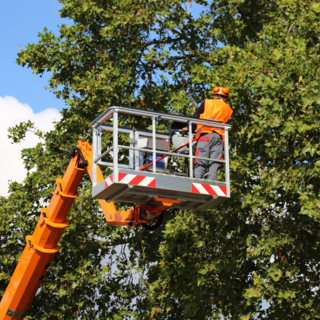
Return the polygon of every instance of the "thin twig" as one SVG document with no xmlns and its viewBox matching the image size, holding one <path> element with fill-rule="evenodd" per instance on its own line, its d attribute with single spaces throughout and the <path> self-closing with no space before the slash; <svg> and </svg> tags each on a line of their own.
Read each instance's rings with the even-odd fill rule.
<svg viewBox="0 0 320 320">
<path fill-rule="evenodd" d="M 296 23 L 300 20 L 295 20 L 297 21 L 294 21 L 291 25 L 288 30 L 287 37 L 288 37 L 292 29 L 295 24 Z"/>
</svg>

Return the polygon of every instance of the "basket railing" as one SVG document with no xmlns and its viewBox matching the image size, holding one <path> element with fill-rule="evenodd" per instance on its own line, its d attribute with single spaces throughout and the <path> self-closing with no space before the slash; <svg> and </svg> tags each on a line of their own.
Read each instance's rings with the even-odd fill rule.
<svg viewBox="0 0 320 320">
<path fill-rule="evenodd" d="M 153 163 L 152 170 L 155 174 L 157 170 L 156 164 L 157 155 L 163 155 L 183 157 L 189 159 L 189 177 L 193 178 L 193 163 L 195 159 L 199 159 L 218 162 L 225 165 L 225 181 L 228 198 L 230 195 L 230 178 L 229 155 L 229 132 L 232 127 L 228 124 L 224 124 L 211 120 L 206 120 L 163 113 L 131 108 L 114 106 L 109 108 L 91 123 L 93 130 L 93 188 L 97 183 L 96 179 L 97 175 L 97 165 L 112 168 L 113 172 L 113 182 L 118 182 L 118 178 L 119 168 L 128 169 L 139 171 L 140 167 L 139 160 L 139 153 L 143 152 L 148 153 L 152 153 L 152 157 Z M 168 138 L 168 134 L 157 132 L 157 120 L 166 120 L 184 123 L 188 127 L 188 131 L 192 132 L 192 125 L 203 125 L 207 127 L 211 127 L 223 130 L 225 138 L 224 141 L 224 159 L 213 159 L 200 157 L 193 155 L 193 150 L 192 145 L 193 135 L 189 133 L 189 153 L 174 153 L 156 149 L 157 139 L 164 139 Z M 147 117 L 151 118 L 152 124 L 152 131 L 147 132 L 145 131 L 119 127 L 119 113 L 129 114 L 138 117 Z M 103 132 L 112 132 L 113 145 L 102 152 L 102 136 Z M 137 145 L 137 141 L 141 136 L 150 137 L 152 140 L 152 148 L 141 148 Z M 119 150 L 122 149 L 130 151 L 127 160 L 128 164 L 119 163 Z M 129 145 L 119 145 L 119 134 L 129 134 Z M 103 161 L 103 158 L 110 154 L 112 157 L 112 162 Z M 113 125 L 105 124 L 111 120 Z"/>
</svg>

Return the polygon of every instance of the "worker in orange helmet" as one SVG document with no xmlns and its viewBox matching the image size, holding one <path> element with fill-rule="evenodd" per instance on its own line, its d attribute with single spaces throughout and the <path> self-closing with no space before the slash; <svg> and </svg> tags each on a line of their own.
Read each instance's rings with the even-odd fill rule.
<svg viewBox="0 0 320 320">
<path fill-rule="evenodd" d="M 214 99 L 205 99 L 192 117 L 202 119 L 210 119 L 215 120 L 221 123 L 224 123 L 228 121 L 233 112 L 233 111 L 226 102 L 228 97 L 229 91 L 227 88 L 221 87 L 213 87 Z M 220 159 L 222 155 L 223 148 L 224 134 L 222 129 L 198 125 L 196 129 L 197 149 L 195 155 L 203 158 Z M 217 173 L 219 165 L 219 162 L 213 162 L 205 160 L 196 159 L 194 170 L 194 178 L 202 179 L 205 173 L 209 163 L 208 180 L 213 180 L 217 181 Z"/>
</svg>

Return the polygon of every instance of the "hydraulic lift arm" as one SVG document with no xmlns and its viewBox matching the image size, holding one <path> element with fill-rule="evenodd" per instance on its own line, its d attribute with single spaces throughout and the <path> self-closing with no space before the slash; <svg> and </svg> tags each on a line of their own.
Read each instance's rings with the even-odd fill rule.
<svg viewBox="0 0 320 320">
<path fill-rule="evenodd" d="M 133 226 L 147 225 L 152 219 L 159 216 L 162 212 L 166 210 L 172 205 L 180 202 L 180 200 L 157 198 L 153 199 L 161 203 L 161 205 L 154 207 L 147 205 L 143 205 L 132 207 L 127 211 L 117 211 L 113 202 L 108 203 L 104 200 L 99 200 L 100 205 L 103 211 L 106 220 L 110 225 Z M 82 154 L 88 163 L 87 168 L 90 177 L 92 182 L 92 147 L 85 141 L 79 141 L 78 146 Z M 104 180 L 103 174 L 98 166 L 97 175 L 97 181 L 98 183 Z"/>
<path fill-rule="evenodd" d="M 87 169 L 92 180 L 92 148 L 86 141 L 79 141 L 77 147 L 73 149 L 72 158 L 62 179 L 56 179 L 56 187 L 48 207 L 40 209 L 40 218 L 32 236 L 26 236 L 27 243 L 21 257 L 3 297 L 0 304 L 0 320 L 19 320 L 24 318 L 48 269 L 55 255 L 59 250 L 58 243 L 64 230 L 69 224 L 66 218 L 75 198 L 78 197 L 77 189 Z M 109 203 L 103 200 L 99 200 L 101 206 L 108 224 L 128 226 L 137 226 L 149 223 L 151 219 L 158 216 L 164 211 L 178 201 L 158 198 L 155 200 L 163 204 L 156 207 L 146 205 L 138 207 L 132 208 L 128 211 L 117 211 L 113 202 Z M 97 169 L 98 173 L 98 183 L 104 179 L 101 171 Z"/>
</svg>

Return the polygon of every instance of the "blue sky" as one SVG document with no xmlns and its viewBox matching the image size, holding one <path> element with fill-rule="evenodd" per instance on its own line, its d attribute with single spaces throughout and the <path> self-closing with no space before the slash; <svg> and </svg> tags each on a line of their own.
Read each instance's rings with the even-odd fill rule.
<svg viewBox="0 0 320 320">
<path fill-rule="evenodd" d="M 0 160 L 0 166 L 5 169 L 0 176 L 0 196 L 7 196 L 8 181 L 22 182 L 27 172 L 21 158 L 21 149 L 35 146 L 40 141 L 34 134 L 28 133 L 24 141 L 19 144 L 12 144 L 8 137 L 8 128 L 29 120 L 35 123 L 36 127 L 44 131 L 53 129 L 52 121 L 60 119 L 60 112 L 64 106 L 63 101 L 57 99 L 49 90 L 45 90 L 49 74 L 44 74 L 42 78 L 32 73 L 31 69 L 23 68 L 15 63 L 20 49 L 18 45 L 22 43 L 23 49 L 29 43 L 38 43 L 38 34 L 46 27 L 53 32 L 58 33 L 58 25 L 65 23 L 70 23 L 70 21 L 62 19 L 58 16 L 61 5 L 57 0 L 10 0 L 1 2 L 0 19 L 0 108 L 1 112 L 0 123 L 0 137 L 3 154 Z"/>
<path fill-rule="evenodd" d="M 45 27 L 50 31 L 58 34 L 59 30 L 58 25 L 65 24 L 71 24 L 70 20 L 63 19 L 58 16 L 59 10 L 62 6 L 57 0 L 11 0 L 2 2 L 0 13 L 0 32 L 1 48 L 0 71 L 0 97 L 12 96 L 22 103 L 27 103 L 36 112 L 49 108 L 55 108 L 61 111 L 64 106 L 63 102 L 55 97 L 49 90 L 45 90 L 49 73 L 44 73 L 41 79 L 39 75 L 32 74 L 32 70 L 27 68 L 23 68 L 15 63 L 18 53 L 20 49 L 18 45 L 22 44 L 23 49 L 29 43 L 38 43 L 38 33 L 43 31 Z M 185 5 L 196 17 L 201 10 L 201 6 L 194 3 L 190 9 L 189 2 Z"/>
<path fill-rule="evenodd" d="M 58 16 L 58 10 L 63 6 L 56 0 L 11 0 L 9 1 L 2 1 L 0 13 L 0 38 L 1 42 L 0 77 L 0 97 L 9 96 L 14 97 L 23 103 L 27 103 L 36 112 L 49 108 L 55 108 L 61 111 L 64 106 L 63 101 L 59 100 L 48 90 L 44 89 L 47 84 L 48 74 L 44 74 L 41 79 L 38 75 L 32 74 L 32 69 L 23 68 L 15 63 L 20 48 L 17 46 L 22 43 L 23 49 L 29 43 L 38 43 L 38 33 L 43 31 L 44 27 L 58 34 L 58 25 L 65 23 L 70 23 L 70 20 L 62 19 Z"/>
</svg>

